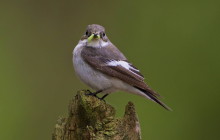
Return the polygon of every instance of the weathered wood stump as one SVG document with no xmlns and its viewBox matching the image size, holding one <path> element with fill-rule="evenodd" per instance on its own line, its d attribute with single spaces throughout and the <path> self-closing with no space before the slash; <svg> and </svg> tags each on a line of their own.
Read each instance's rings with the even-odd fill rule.
<svg viewBox="0 0 220 140">
<path fill-rule="evenodd" d="M 134 105 L 131 101 L 126 105 L 125 112 L 123 118 L 115 118 L 116 110 L 110 105 L 100 100 L 95 97 L 85 95 L 86 91 L 79 91 L 75 97 L 70 101 L 69 108 L 69 114 L 68 118 L 62 118 L 58 119 L 57 123 L 52 136 L 52 140 L 141 140 L 141 134 L 139 122 L 136 113 Z"/>
</svg>

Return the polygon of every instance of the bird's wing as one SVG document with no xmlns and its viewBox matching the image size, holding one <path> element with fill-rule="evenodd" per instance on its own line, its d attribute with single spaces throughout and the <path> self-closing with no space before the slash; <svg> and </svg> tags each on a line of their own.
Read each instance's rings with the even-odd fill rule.
<svg viewBox="0 0 220 140">
<path fill-rule="evenodd" d="M 131 63 L 128 62 L 122 53 L 118 50 L 116 48 L 112 50 L 107 48 L 101 50 L 102 48 L 83 47 L 81 54 L 81 57 L 91 66 L 95 69 L 109 76 L 119 79 L 128 84 L 141 91 L 145 94 L 146 94 L 148 98 L 159 104 L 163 107 L 168 110 L 172 110 L 165 104 L 158 99 L 159 94 L 150 89 L 144 81 L 144 78 L 138 69 L 134 67 Z M 118 53 L 113 53 L 112 51 L 116 51 Z"/>
<path fill-rule="evenodd" d="M 155 97 L 159 95 L 153 91 L 145 84 L 143 75 L 141 74 L 139 70 L 126 60 L 126 59 L 120 52 L 114 53 L 112 53 L 110 49 L 104 47 L 102 51 L 101 49 L 103 48 L 97 48 L 88 47 L 84 47 L 84 48 L 81 53 L 82 58 L 90 65 L 95 69 L 109 76 L 114 77 L 121 80 L 126 83 L 140 90 L 146 90 L 151 93 L 154 97 Z"/>
</svg>

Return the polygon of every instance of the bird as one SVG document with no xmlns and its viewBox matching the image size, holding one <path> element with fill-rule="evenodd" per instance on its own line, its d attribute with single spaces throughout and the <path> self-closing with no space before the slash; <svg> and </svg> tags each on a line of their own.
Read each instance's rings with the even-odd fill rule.
<svg viewBox="0 0 220 140">
<path fill-rule="evenodd" d="M 104 93 L 103 97 L 99 99 L 104 100 L 104 98 L 110 94 L 118 91 L 122 91 L 134 94 L 139 95 L 159 104 L 163 107 L 168 110 L 173 110 L 165 104 L 159 100 L 160 95 L 151 89 L 144 81 L 144 77 L 136 67 L 130 62 L 128 60 L 124 55 L 108 38 L 106 34 L 105 29 L 103 26 L 96 24 L 92 24 L 88 25 L 85 32 L 74 49 L 73 52 L 73 64 L 75 72 L 79 79 L 95 91 L 96 92 L 91 92 L 87 95 L 91 95 L 95 96 L 99 93 Z"/>
</svg>

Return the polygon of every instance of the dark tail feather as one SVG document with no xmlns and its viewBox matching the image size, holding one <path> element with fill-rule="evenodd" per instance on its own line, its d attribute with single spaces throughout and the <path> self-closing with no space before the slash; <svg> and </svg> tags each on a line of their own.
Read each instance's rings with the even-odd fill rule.
<svg viewBox="0 0 220 140">
<path fill-rule="evenodd" d="M 172 109 L 162 102 L 156 97 L 154 96 L 150 93 L 146 91 L 147 92 L 144 92 L 148 97 L 160 105 L 166 109 L 170 111 L 172 111 Z"/>
<path fill-rule="evenodd" d="M 149 98 L 163 107 L 167 110 L 172 111 L 172 109 L 158 99 L 157 96 L 154 95 L 160 95 L 156 93 L 150 89 L 147 90 L 136 87 L 134 87 L 138 89 L 147 95 Z"/>
</svg>

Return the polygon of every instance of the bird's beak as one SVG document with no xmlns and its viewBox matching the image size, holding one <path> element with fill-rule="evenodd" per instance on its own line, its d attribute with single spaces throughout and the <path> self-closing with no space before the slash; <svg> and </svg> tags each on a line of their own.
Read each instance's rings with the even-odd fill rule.
<svg viewBox="0 0 220 140">
<path fill-rule="evenodd" d="M 92 38 L 96 39 L 100 39 L 100 35 L 98 34 L 93 34 L 95 33 L 91 34 L 88 38 L 88 42 L 90 42 L 90 41 L 94 39 Z"/>
</svg>

